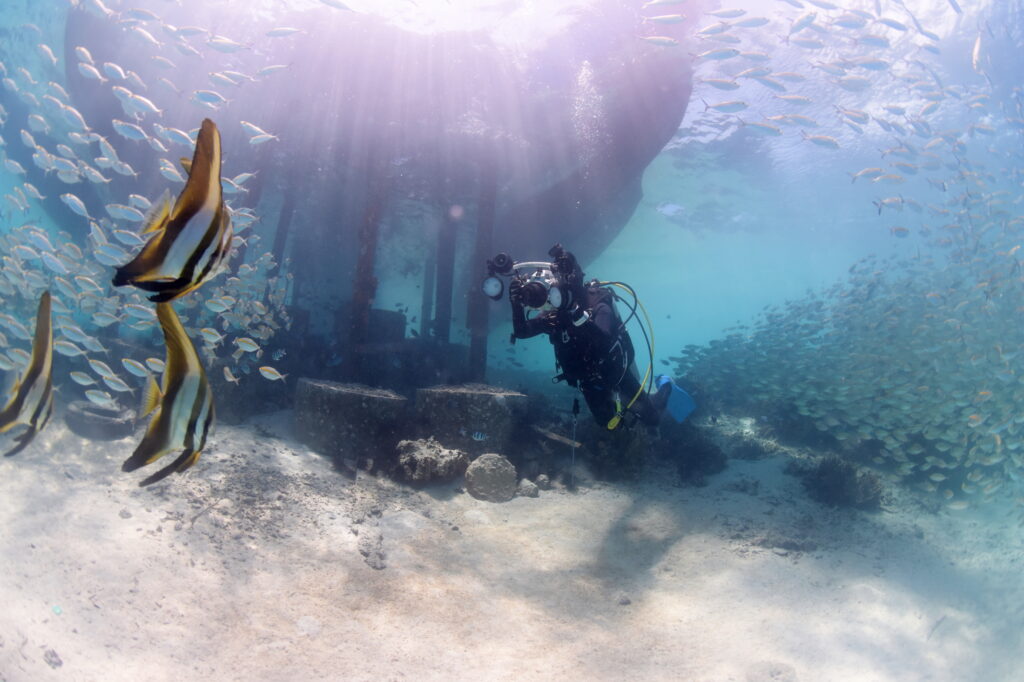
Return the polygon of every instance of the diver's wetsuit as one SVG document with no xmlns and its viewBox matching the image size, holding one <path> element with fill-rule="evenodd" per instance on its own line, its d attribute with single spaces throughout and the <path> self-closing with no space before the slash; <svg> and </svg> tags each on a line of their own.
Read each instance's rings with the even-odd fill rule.
<svg viewBox="0 0 1024 682">
<path fill-rule="evenodd" d="M 546 310 L 528 320 L 522 302 L 512 299 L 514 337 L 526 339 L 546 332 L 554 348 L 556 361 L 561 372 L 560 377 L 581 390 L 592 415 L 601 426 L 606 426 L 616 413 L 615 395 L 617 391 L 623 410 L 640 388 L 633 363 L 634 351 L 629 335 L 621 326 L 621 321 L 612 304 L 612 293 L 592 281 L 585 286 L 578 300 L 584 301 L 583 307 L 590 311 L 590 318 L 578 326 L 574 324 L 571 313 L 560 310 Z M 653 426 L 659 423 L 660 412 L 646 392 L 642 391 L 631 409 L 643 423 Z M 667 396 L 657 395 L 661 408 Z"/>
</svg>

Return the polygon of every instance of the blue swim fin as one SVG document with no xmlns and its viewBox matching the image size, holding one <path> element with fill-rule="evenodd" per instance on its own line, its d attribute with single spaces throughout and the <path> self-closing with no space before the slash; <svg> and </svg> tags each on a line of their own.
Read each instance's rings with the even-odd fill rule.
<svg viewBox="0 0 1024 682">
<path fill-rule="evenodd" d="M 659 389 L 667 383 L 672 385 L 665 409 L 668 413 L 677 423 L 681 423 L 695 410 L 696 406 L 695 402 L 691 396 L 683 389 L 675 384 L 669 377 L 662 375 L 656 380 L 656 384 Z"/>
</svg>

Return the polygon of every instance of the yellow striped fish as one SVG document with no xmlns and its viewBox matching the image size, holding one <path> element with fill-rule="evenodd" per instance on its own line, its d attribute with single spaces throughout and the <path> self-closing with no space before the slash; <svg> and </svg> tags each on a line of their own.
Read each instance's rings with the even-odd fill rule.
<svg viewBox="0 0 1024 682">
<path fill-rule="evenodd" d="M 157 307 L 157 316 L 163 330 L 166 348 L 166 358 L 161 387 L 151 375 L 147 386 L 141 416 L 153 415 L 142 440 L 131 457 L 122 464 L 122 471 L 130 472 L 153 462 L 168 453 L 179 453 L 172 463 L 141 481 L 141 487 L 161 480 L 175 471 L 181 473 L 197 461 L 206 442 L 207 435 L 214 420 L 214 406 L 208 381 L 195 349 L 170 303 L 159 303 Z"/>
<path fill-rule="evenodd" d="M 233 234 L 230 217 L 224 205 L 221 184 L 221 140 L 216 124 L 205 118 L 199 132 L 192 161 L 182 160 L 189 175 L 185 187 L 172 208 L 168 192 L 155 203 L 146 219 L 143 234 L 154 234 L 132 261 L 118 268 L 113 280 L 115 286 L 131 285 L 156 294 L 149 299 L 155 302 L 171 301 L 197 288 L 220 272 L 230 251 Z"/>
<path fill-rule="evenodd" d="M 52 413 L 53 403 L 52 376 L 53 343 L 51 313 L 51 296 L 48 290 L 42 294 L 38 307 L 32 354 L 24 374 L 15 385 L 12 396 L 0 413 L 0 433 L 4 433 L 19 423 L 30 427 L 15 439 L 17 445 L 4 456 L 12 456 L 24 449 L 39 431 L 44 428 Z"/>
</svg>

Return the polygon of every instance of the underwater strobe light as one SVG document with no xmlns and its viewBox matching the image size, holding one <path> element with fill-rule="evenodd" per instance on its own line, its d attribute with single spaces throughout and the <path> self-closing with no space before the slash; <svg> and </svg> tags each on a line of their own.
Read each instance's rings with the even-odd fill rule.
<svg viewBox="0 0 1024 682">
<path fill-rule="evenodd" d="M 496 301 L 500 299 L 504 292 L 504 283 L 497 275 L 510 276 L 513 271 L 513 262 L 510 256 L 503 252 L 498 254 L 492 259 L 488 259 L 487 264 L 489 275 L 483 282 L 481 288 L 482 292 L 491 299 Z"/>
<path fill-rule="evenodd" d="M 500 300 L 504 291 L 504 284 L 497 276 L 488 276 L 483 282 L 481 288 L 483 293 L 494 301 Z"/>
</svg>

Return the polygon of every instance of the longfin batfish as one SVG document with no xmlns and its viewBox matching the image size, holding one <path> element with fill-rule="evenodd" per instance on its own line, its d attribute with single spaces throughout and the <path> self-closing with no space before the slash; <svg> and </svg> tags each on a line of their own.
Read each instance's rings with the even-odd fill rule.
<svg viewBox="0 0 1024 682">
<path fill-rule="evenodd" d="M 53 404 L 52 372 L 53 344 L 51 313 L 51 294 L 45 290 L 39 301 L 31 358 L 24 374 L 15 385 L 12 396 L 0 413 L 0 433 L 4 433 L 19 423 L 29 427 L 26 431 L 15 438 L 17 445 L 4 456 L 12 456 L 23 450 L 44 427 L 52 414 Z"/>
<path fill-rule="evenodd" d="M 231 247 L 233 233 L 229 214 L 224 205 L 221 184 L 221 138 L 216 126 L 210 119 L 204 119 L 198 135 L 186 185 L 171 208 L 168 194 L 154 205 L 141 233 L 153 235 L 132 261 L 118 268 L 113 280 L 115 286 L 131 285 L 156 294 L 149 299 L 155 302 L 169 301 L 188 293 L 218 274 L 224 266 Z"/>
<path fill-rule="evenodd" d="M 178 453 L 177 458 L 166 467 L 142 480 L 139 485 L 145 486 L 158 481 L 175 472 L 182 473 L 198 460 L 214 420 L 214 407 L 211 392 L 204 369 L 192 344 L 171 304 L 166 302 L 157 304 L 157 316 L 163 330 L 166 348 L 166 359 L 160 387 L 151 376 L 145 393 L 141 416 L 153 415 L 142 440 L 131 457 L 122 464 L 122 471 L 130 472 L 149 464 L 169 453 Z"/>
</svg>

